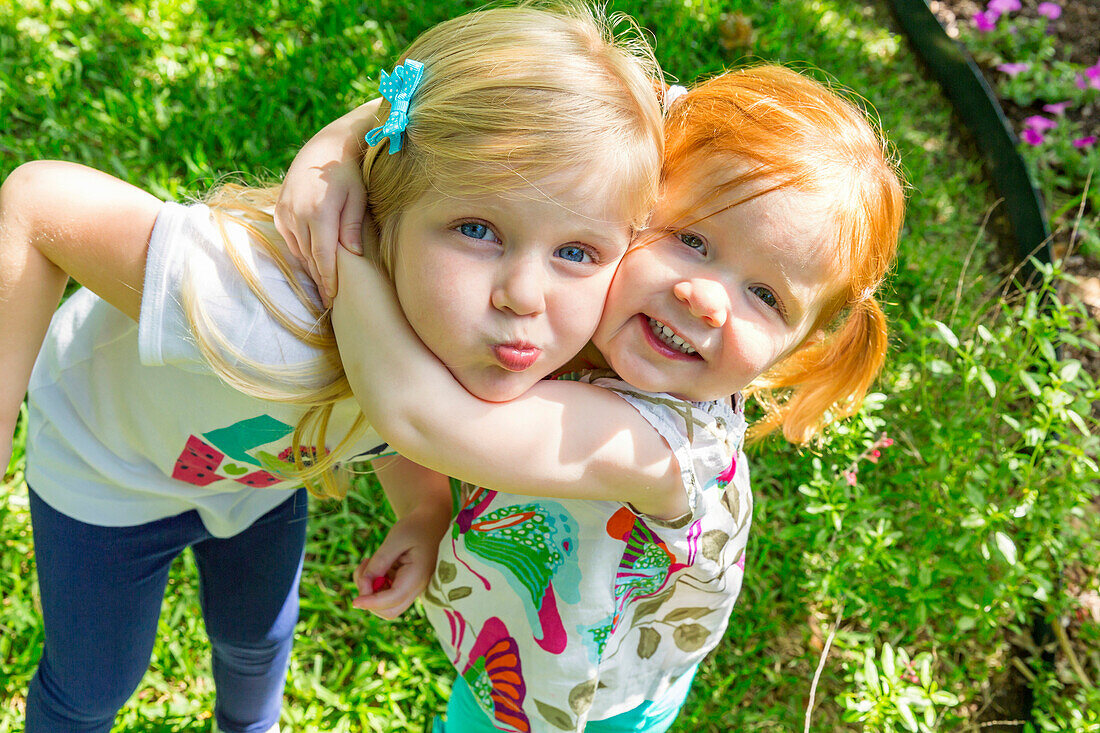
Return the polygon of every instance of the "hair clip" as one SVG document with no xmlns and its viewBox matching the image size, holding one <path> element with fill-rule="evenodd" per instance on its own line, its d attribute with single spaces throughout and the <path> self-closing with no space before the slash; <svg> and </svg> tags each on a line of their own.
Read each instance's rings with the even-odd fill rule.
<svg viewBox="0 0 1100 733">
<path fill-rule="evenodd" d="M 388 74 L 383 69 L 380 84 L 380 94 L 392 105 L 389 114 L 383 125 L 372 129 L 365 137 L 366 142 L 372 146 L 379 143 L 384 138 L 389 138 L 389 154 L 398 153 L 402 147 L 402 135 L 408 123 L 409 104 L 423 77 L 423 64 L 407 58 L 404 64 L 395 66 L 392 74 Z"/>
</svg>

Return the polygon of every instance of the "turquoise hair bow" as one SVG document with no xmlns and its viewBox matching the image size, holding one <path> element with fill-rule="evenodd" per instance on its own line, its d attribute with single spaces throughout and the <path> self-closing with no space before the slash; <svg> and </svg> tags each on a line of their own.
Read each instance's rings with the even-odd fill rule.
<svg viewBox="0 0 1100 733">
<path fill-rule="evenodd" d="M 392 105 L 389 114 L 383 125 L 372 129 L 365 137 L 366 142 L 372 146 L 378 144 L 384 137 L 389 139 L 389 154 L 400 152 L 402 145 L 402 135 L 408 123 L 408 113 L 410 101 L 422 80 L 424 67 L 421 63 L 407 58 L 404 64 L 395 66 L 392 74 L 388 74 L 383 69 L 380 84 L 380 94 Z"/>
</svg>

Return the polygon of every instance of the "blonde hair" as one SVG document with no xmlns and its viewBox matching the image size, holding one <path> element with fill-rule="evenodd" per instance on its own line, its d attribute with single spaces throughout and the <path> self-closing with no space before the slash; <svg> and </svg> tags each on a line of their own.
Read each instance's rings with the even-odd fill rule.
<svg viewBox="0 0 1100 733">
<path fill-rule="evenodd" d="M 387 141 L 366 152 L 362 170 L 380 246 L 368 254 L 391 273 L 397 245 L 395 233 L 403 211 L 431 188 L 441 191 L 499 193 L 584 165 L 605 195 L 621 197 L 637 226 L 643 222 L 656 198 L 662 154 L 662 123 L 656 91 L 661 76 L 651 50 L 632 24 L 619 36 L 613 30 L 626 16 L 609 18 L 579 2 L 540 2 L 476 11 L 434 26 L 417 38 L 400 59 L 412 58 L 424 65 L 424 79 L 412 99 L 401 152 L 390 156 Z M 294 476 L 301 479 L 315 496 L 343 497 L 348 483 L 334 471 L 368 427 L 362 413 L 332 451 L 324 448 L 334 405 L 353 396 L 346 379 L 328 316 L 297 281 L 298 272 L 288 263 L 270 219 L 278 188 L 252 189 L 229 184 L 207 199 L 221 224 L 230 258 L 266 309 L 288 332 L 321 353 L 315 361 L 282 369 L 247 361 L 218 331 L 199 303 L 185 297 L 185 306 L 200 349 L 216 373 L 235 388 L 257 398 L 308 407 L 293 434 Z M 259 251 L 275 262 L 314 322 L 294 319 L 270 299 L 254 273 L 234 249 L 224 228 L 229 218 L 242 225 Z M 302 446 L 318 446 L 316 455 L 303 454 Z"/>
<path fill-rule="evenodd" d="M 663 176 L 679 174 L 706 157 L 723 156 L 747 165 L 747 170 L 722 184 L 697 203 L 699 208 L 723 193 L 751 181 L 764 180 L 767 185 L 753 196 L 787 187 L 827 197 L 831 205 L 833 246 L 837 259 L 837 297 L 827 304 L 801 346 L 752 383 L 747 391 L 764 407 L 764 415 L 749 432 L 755 440 L 779 428 L 793 442 L 807 442 L 831 422 L 855 413 L 884 361 L 887 345 L 886 320 L 874 295 L 893 262 L 905 204 L 902 184 L 886 143 L 860 108 L 823 85 L 784 67 L 766 65 L 725 73 L 696 86 L 673 104 L 666 118 L 666 155 Z"/>
<path fill-rule="evenodd" d="M 527 3 L 517 7 L 488 9 L 443 22 L 418 37 L 401 57 L 424 63 L 424 78 L 413 99 L 400 153 L 390 156 L 386 142 L 369 149 L 363 162 L 363 177 L 370 194 L 370 211 L 379 231 L 379 249 L 373 253 L 382 267 L 392 274 L 400 213 L 428 190 L 499 193 L 584 164 L 595 172 L 591 180 L 604 186 L 602 193 L 619 198 L 636 226 L 643 224 L 656 200 L 663 149 L 662 120 L 655 86 L 661 75 L 651 50 L 627 16 L 605 17 L 585 4 L 573 3 Z M 615 36 L 615 25 L 626 25 L 626 32 Z"/>
</svg>

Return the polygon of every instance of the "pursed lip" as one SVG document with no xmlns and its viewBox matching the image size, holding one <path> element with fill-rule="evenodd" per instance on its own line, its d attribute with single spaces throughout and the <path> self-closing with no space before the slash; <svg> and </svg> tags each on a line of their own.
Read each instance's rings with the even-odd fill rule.
<svg viewBox="0 0 1100 733">
<path fill-rule="evenodd" d="M 495 358 L 502 368 L 513 372 L 522 372 L 534 365 L 542 353 L 542 349 L 528 342 L 519 341 L 504 343 L 497 343 L 491 347 Z"/>
<path fill-rule="evenodd" d="M 650 325 L 650 319 L 657 321 L 665 325 L 682 339 L 684 338 L 664 321 L 642 313 L 637 316 L 637 320 L 646 341 L 654 350 L 667 358 L 683 361 L 701 361 L 702 357 L 696 348 L 695 353 L 688 354 L 670 346 L 655 335 Z M 688 340 L 684 339 L 687 344 L 694 349 L 694 345 Z"/>
</svg>

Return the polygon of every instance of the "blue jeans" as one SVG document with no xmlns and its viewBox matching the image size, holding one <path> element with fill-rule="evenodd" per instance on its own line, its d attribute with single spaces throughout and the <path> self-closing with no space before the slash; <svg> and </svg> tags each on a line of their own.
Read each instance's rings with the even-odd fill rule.
<svg viewBox="0 0 1100 733">
<path fill-rule="evenodd" d="M 278 720 L 298 609 L 298 591 L 308 513 L 308 499 L 304 488 L 234 537 L 216 538 L 208 533 L 195 510 L 139 526 L 107 527 L 85 524 L 56 511 L 30 490 L 30 505 L 45 632 L 44 650 L 28 692 L 26 733 L 109 733 L 117 712 L 135 690 L 148 666 L 170 567 L 182 550 L 191 546 L 200 574 L 200 601 L 213 653 L 213 673 L 217 694 L 214 716 L 225 733 L 255 733 L 270 729 Z"/>
<path fill-rule="evenodd" d="M 603 720 L 589 721 L 584 728 L 586 733 L 629 733 L 641 731 L 652 733 L 662 733 L 671 727 L 686 699 L 699 665 L 697 665 L 676 681 L 660 699 L 647 702 L 633 709 Z M 494 725 L 493 721 L 480 706 L 469 686 L 461 676 L 456 676 L 453 684 L 451 697 L 448 703 L 446 723 L 436 717 L 431 733 L 496 733 L 500 730 Z"/>
</svg>

